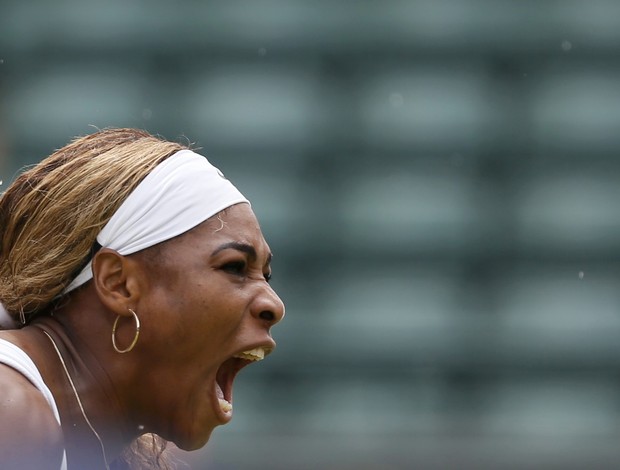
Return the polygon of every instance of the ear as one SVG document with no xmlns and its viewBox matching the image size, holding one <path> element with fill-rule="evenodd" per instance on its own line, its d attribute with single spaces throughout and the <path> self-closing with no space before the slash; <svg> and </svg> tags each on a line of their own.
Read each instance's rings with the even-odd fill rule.
<svg viewBox="0 0 620 470">
<path fill-rule="evenodd" d="M 100 300 L 105 307 L 118 315 L 131 315 L 129 309 L 136 304 L 139 297 L 140 291 L 138 279 L 138 268 L 135 262 L 113 250 L 108 248 L 103 248 L 95 254 L 92 262 L 93 280 L 96 292 Z"/>
</svg>

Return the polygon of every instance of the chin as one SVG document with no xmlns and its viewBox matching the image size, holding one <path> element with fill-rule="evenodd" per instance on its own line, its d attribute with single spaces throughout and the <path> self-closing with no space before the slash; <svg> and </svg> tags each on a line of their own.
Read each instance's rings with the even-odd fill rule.
<svg viewBox="0 0 620 470">
<path fill-rule="evenodd" d="M 202 432 L 200 436 L 195 435 L 191 436 L 185 436 L 182 438 L 177 439 L 173 441 L 176 446 L 180 449 L 186 451 L 193 451 L 198 450 L 205 446 L 208 442 L 214 429 L 213 427 L 208 430 Z"/>
</svg>

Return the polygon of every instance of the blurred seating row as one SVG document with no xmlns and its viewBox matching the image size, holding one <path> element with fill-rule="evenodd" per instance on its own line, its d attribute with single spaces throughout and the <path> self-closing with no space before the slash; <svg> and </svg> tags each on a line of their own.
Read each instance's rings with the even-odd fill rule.
<svg viewBox="0 0 620 470">
<path fill-rule="evenodd" d="M 176 68 L 174 81 L 160 68 L 152 69 L 130 60 L 109 64 L 99 58 L 71 63 L 62 61 L 38 64 L 24 71 L 7 59 L 1 67 L 5 70 L 3 107 L 11 119 L 7 124 L 19 139 L 47 142 L 68 131 L 76 134 L 87 132 L 89 124 L 101 127 L 120 125 L 161 128 L 174 138 L 181 133 L 215 148 L 280 150 L 295 147 L 308 151 L 345 144 L 374 148 L 382 151 L 419 149 L 436 153 L 475 153 L 489 149 L 515 157 L 513 148 L 552 155 L 577 148 L 595 154 L 606 153 L 620 142 L 617 124 L 620 120 L 620 66 L 610 65 L 595 71 L 584 70 L 581 63 L 560 64 L 531 72 L 516 69 L 510 76 L 497 76 L 486 63 L 451 62 L 447 64 L 418 64 L 354 62 L 357 69 L 352 76 L 333 80 L 317 66 L 277 63 L 258 59 L 236 62 L 222 61 Z"/>
<path fill-rule="evenodd" d="M 342 0 L 309 4 L 302 0 L 266 0 L 257 5 L 250 0 L 228 2 L 223 0 L 191 1 L 171 5 L 168 0 L 134 1 L 130 3 L 118 0 L 103 3 L 60 0 L 50 9 L 44 0 L 25 2 L 17 0 L 4 0 L 0 26 L 4 34 L 17 40 L 17 46 L 21 51 L 44 46 L 91 50 L 103 47 L 130 52 L 138 48 L 170 49 L 176 52 L 188 46 L 206 48 L 272 47 L 282 50 L 302 50 L 324 48 L 337 51 L 372 52 L 382 47 L 405 51 L 429 49 L 457 53 L 472 49 L 506 53 L 569 49 L 573 41 L 575 46 L 606 48 L 620 45 L 617 32 L 620 27 L 620 6 L 612 0 L 594 0 L 586 3 L 575 0 L 546 2 L 499 0 L 446 0 L 439 2 L 428 0 L 398 0 L 351 2 Z"/>
</svg>

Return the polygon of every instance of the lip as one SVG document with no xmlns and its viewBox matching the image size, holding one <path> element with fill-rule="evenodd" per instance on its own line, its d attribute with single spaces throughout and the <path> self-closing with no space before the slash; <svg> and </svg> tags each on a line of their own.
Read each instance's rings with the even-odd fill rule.
<svg viewBox="0 0 620 470">
<path fill-rule="evenodd" d="M 231 354 L 223 361 L 220 364 L 213 380 L 211 399 L 214 410 L 220 424 L 227 424 L 232 418 L 233 410 L 227 411 L 222 410 L 219 403 L 218 388 L 220 388 L 224 399 L 233 405 L 233 382 L 239 372 L 248 365 L 258 361 L 236 357 L 243 352 L 258 348 L 263 348 L 265 352 L 265 358 L 275 349 L 276 345 L 275 341 L 271 338 L 260 343 L 253 343 L 237 350 Z"/>
</svg>

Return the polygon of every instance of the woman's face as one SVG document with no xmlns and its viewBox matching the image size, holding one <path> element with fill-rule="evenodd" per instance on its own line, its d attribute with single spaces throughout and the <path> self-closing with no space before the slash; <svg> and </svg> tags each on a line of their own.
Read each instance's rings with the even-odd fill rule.
<svg viewBox="0 0 620 470">
<path fill-rule="evenodd" d="M 138 255 L 143 272 L 139 279 L 141 294 L 136 310 L 142 322 L 140 338 L 137 346 L 145 356 L 149 369 L 140 373 L 140 419 L 146 420 L 145 429 L 159 434 L 185 450 L 200 448 L 207 442 L 214 427 L 228 422 L 232 416 L 232 381 L 239 369 L 269 353 L 275 346 L 269 328 L 284 317 L 284 305 L 269 284 L 271 252 L 262 234 L 255 216 L 248 204 L 237 204 L 183 235 Z"/>
</svg>

